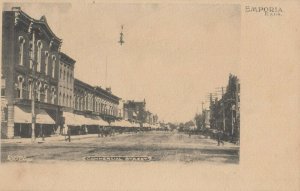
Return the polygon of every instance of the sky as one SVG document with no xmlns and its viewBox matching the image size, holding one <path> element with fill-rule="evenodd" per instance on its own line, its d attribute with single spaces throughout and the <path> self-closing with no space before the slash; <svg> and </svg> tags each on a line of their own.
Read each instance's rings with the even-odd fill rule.
<svg viewBox="0 0 300 191">
<path fill-rule="evenodd" d="M 193 119 L 197 111 L 201 112 L 201 102 L 207 100 L 208 93 L 215 92 L 216 88 L 227 85 L 229 73 L 238 75 L 240 62 L 240 6 L 233 4 L 223 4 L 225 5 L 175 3 L 171 4 L 117 3 L 84 3 L 80 4 L 60 3 L 47 3 L 37 4 L 20 3 L 16 4 L 5 4 L 4 9 L 13 6 L 20 6 L 23 11 L 33 18 L 38 19 L 45 14 L 49 26 L 56 35 L 63 40 L 61 51 L 76 60 L 75 69 L 75 77 L 90 84 L 104 87 L 111 86 L 113 94 L 125 100 L 141 100 L 146 99 L 146 107 L 153 113 L 158 114 L 160 120 L 167 122 L 185 122 Z M 125 43 L 121 47 L 118 43 L 121 30 L 121 25 L 125 26 L 123 30 Z M 105 78 L 105 71 L 107 63 L 107 78 Z M 203 107 L 209 107 L 207 102 Z"/>
</svg>

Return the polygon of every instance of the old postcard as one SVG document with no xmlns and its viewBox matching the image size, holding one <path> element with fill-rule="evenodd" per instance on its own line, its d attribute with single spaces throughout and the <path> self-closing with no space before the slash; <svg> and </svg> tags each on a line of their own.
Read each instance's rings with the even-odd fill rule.
<svg viewBox="0 0 300 191">
<path fill-rule="evenodd" d="M 299 3 L 295 1 L 282 2 L 218 1 L 214 3 L 206 1 L 153 1 L 90 1 L 35 2 L 15 2 L 7 1 L 2 3 L 1 122 L 1 176 L 1 190 L 300 190 L 299 141 L 299 60 Z"/>
</svg>

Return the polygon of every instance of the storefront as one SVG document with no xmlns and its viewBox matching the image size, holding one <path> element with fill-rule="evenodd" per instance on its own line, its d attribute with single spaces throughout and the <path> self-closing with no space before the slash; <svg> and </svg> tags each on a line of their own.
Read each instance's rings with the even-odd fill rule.
<svg viewBox="0 0 300 191">
<path fill-rule="evenodd" d="M 32 117 L 31 108 L 24 106 L 14 106 L 14 137 L 19 137 L 23 138 L 24 137 L 31 137 L 32 128 L 31 127 Z M 42 136 L 50 136 L 50 135 L 55 133 L 55 122 L 48 114 L 44 109 L 35 109 L 36 117 L 36 123 L 35 134 L 37 137 Z"/>
</svg>

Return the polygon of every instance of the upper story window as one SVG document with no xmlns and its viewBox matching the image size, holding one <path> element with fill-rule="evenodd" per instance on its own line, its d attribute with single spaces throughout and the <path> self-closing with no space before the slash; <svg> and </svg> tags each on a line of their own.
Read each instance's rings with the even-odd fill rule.
<svg viewBox="0 0 300 191">
<path fill-rule="evenodd" d="M 44 102 L 48 103 L 48 85 L 46 84 L 44 84 L 44 94 L 45 92 Z"/>
<path fill-rule="evenodd" d="M 52 77 L 55 78 L 55 68 L 56 62 L 56 58 L 53 54 L 52 57 Z"/>
<path fill-rule="evenodd" d="M 16 89 L 17 89 L 17 93 L 16 97 L 19 98 L 23 98 L 23 88 L 24 78 L 22 76 L 18 76 L 18 83 Z"/>
<path fill-rule="evenodd" d="M 19 65 L 24 65 L 24 47 L 25 39 L 21 36 L 19 36 Z"/>
<path fill-rule="evenodd" d="M 41 62 L 42 52 L 42 48 L 43 46 L 41 41 L 39 39 L 37 42 L 37 72 L 40 72 L 41 70 Z"/>
<path fill-rule="evenodd" d="M 52 87 L 51 90 L 51 103 L 54 104 L 56 96 L 56 91 L 54 87 Z"/>
<path fill-rule="evenodd" d="M 45 51 L 45 74 L 48 75 L 49 59 L 49 55 L 48 51 Z"/>
<path fill-rule="evenodd" d="M 29 66 L 31 70 L 33 67 L 33 59 L 34 55 L 33 50 L 33 45 L 31 41 L 29 44 L 29 51 L 30 61 L 30 65 Z"/>
</svg>

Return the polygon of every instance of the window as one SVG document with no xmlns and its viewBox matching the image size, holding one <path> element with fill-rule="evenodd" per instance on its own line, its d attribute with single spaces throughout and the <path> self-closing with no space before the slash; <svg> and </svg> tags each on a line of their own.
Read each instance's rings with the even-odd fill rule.
<svg viewBox="0 0 300 191">
<path fill-rule="evenodd" d="M 67 79 L 66 80 L 68 84 L 68 82 L 69 74 L 67 70 Z"/>
<path fill-rule="evenodd" d="M 65 107 L 66 106 L 68 106 L 69 100 L 69 96 L 67 94 L 66 99 Z"/>
<path fill-rule="evenodd" d="M 40 101 L 41 101 L 41 96 L 42 86 L 41 82 L 38 82 L 36 83 L 37 87 L 37 100 Z"/>
<path fill-rule="evenodd" d="M 69 99 L 69 107 L 72 107 L 72 96 L 70 96 Z"/>
<path fill-rule="evenodd" d="M 41 56 L 42 48 L 42 43 L 39 39 L 37 42 L 38 51 L 37 49 L 37 72 L 40 72 L 41 70 L 41 58 L 42 54 Z"/>
<path fill-rule="evenodd" d="M 23 98 L 23 88 L 24 78 L 22 76 L 18 76 L 18 82 L 17 89 L 17 93 L 16 97 L 19 98 Z"/>
<path fill-rule="evenodd" d="M 25 41 L 23 37 L 21 36 L 19 36 L 19 65 L 24 65 L 24 45 Z"/>
<path fill-rule="evenodd" d="M 44 102 L 48 103 L 48 85 L 45 84 L 44 86 L 45 96 L 45 101 Z"/>
<path fill-rule="evenodd" d="M 32 82 L 33 81 L 29 80 L 29 99 L 32 99 Z"/>
<path fill-rule="evenodd" d="M 56 95 L 55 94 L 55 89 L 53 86 L 51 89 L 51 103 L 54 104 Z"/>
<path fill-rule="evenodd" d="M 34 68 L 33 67 L 33 60 L 32 60 L 34 56 L 33 49 L 33 45 L 31 41 L 29 44 L 29 48 L 30 62 L 30 69 Z"/>
<path fill-rule="evenodd" d="M 48 67 L 49 58 L 49 54 L 46 50 L 45 53 L 45 74 L 48 75 L 48 69 L 49 65 Z"/>
<path fill-rule="evenodd" d="M 1 88 L 1 97 L 5 96 L 5 88 Z"/>
<path fill-rule="evenodd" d="M 52 59 L 52 77 L 55 78 L 55 68 L 56 62 L 56 58 L 53 54 Z"/>
</svg>

